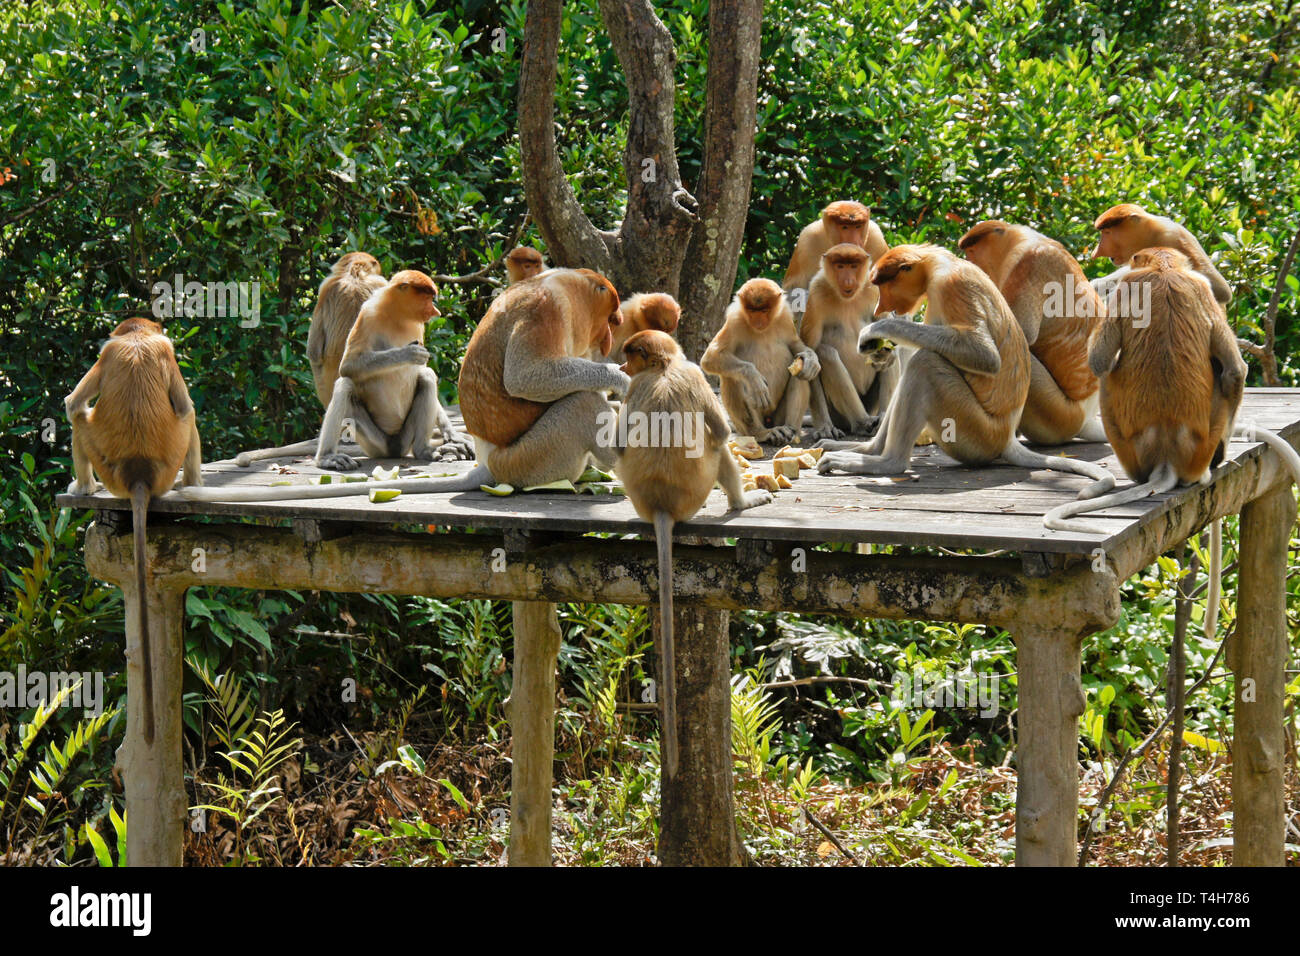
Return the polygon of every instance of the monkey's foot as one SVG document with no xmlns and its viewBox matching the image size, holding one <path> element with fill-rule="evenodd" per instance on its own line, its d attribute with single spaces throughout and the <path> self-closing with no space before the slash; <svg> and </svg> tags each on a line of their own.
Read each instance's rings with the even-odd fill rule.
<svg viewBox="0 0 1300 956">
<path fill-rule="evenodd" d="M 336 452 L 317 457 L 316 465 L 323 469 L 337 471 L 354 471 L 358 469 L 358 462 L 349 455 L 339 452 Z"/>
<path fill-rule="evenodd" d="M 97 481 L 93 480 L 87 485 L 81 485 L 75 480 L 68 485 L 67 494 L 81 496 L 91 496 L 97 493 L 103 486 Z"/>
<path fill-rule="evenodd" d="M 809 433 L 811 440 L 815 441 L 826 440 L 838 440 L 845 437 L 845 432 L 830 424 L 824 426 L 812 428 Z"/>
<path fill-rule="evenodd" d="M 904 473 L 907 467 L 907 462 L 901 462 L 878 456 L 871 456 L 849 451 L 844 452 L 826 452 L 818 462 L 818 470 L 822 475 L 832 471 L 840 471 L 850 474 L 875 475 L 888 475 Z"/>
<path fill-rule="evenodd" d="M 472 446 L 465 439 L 459 438 L 458 439 L 445 441 L 441 445 L 431 449 L 431 461 L 449 461 L 472 460 L 475 456 Z"/>
<path fill-rule="evenodd" d="M 871 416 L 862 422 L 851 424 L 848 434 L 855 436 L 867 437 L 871 437 L 878 431 L 880 420 L 880 416 Z"/>
<path fill-rule="evenodd" d="M 798 436 L 798 432 L 793 426 L 783 425 L 774 428 L 770 430 L 765 440 L 768 444 L 785 445 L 794 442 Z"/>
<path fill-rule="evenodd" d="M 773 496 L 769 491 L 759 489 L 744 492 L 744 501 L 740 508 L 735 510 L 744 510 L 768 504 L 773 501 Z"/>
</svg>

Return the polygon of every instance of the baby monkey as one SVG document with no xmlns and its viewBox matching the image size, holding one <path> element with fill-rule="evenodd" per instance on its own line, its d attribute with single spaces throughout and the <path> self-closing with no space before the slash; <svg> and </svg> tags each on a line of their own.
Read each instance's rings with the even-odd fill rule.
<svg viewBox="0 0 1300 956">
<path fill-rule="evenodd" d="M 658 555 L 662 684 L 662 745 L 664 766 L 669 779 L 676 775 L 678 747 L 676 719 L 672 587 L 672 535 L 674 523 L 687 521 L 700 510 L 716 483 L 723 485 L 730 511 L 739 511 L 769 503 L 773 497 L 767 491 L 743 491 L 740 471 L 726 446 L 730 431 L 722 408 L 699 367 L 685 359 L 678 344 L 666 333 L 649 329 L 631 336 L 623 346 L 627 361 L 621 368 L 632 379 L 620 416 L 618 436 L 629 436 L 618 449 L 617 472 L 638 515 L 654 526 Z M 648 434 L 649 441 L 634 441 L 630 436 Z"/>
</svg>

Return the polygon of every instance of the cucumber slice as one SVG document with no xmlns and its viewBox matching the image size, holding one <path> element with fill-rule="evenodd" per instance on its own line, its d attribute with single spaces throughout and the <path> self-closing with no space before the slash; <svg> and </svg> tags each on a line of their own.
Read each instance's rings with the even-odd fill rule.
<svg viewBox="0 0 1300 956">
<path fill-rule="evenodd" d="M 484 484 L 480 486 L 480 490 L 491 495 L 504 497 L 512 494 L 515 489 L 511 484 L 501 483 L 494 486 Z"/>
<path fill-rule="evenodd" d="M 369 492 L 369 500 L 373 503 L 381 503 L 390 501 L 399 497 L 402 493 L 400 489 L 371 489 Z"/>
<path fill-rule="evenodd" d="M 566 491 L 576 493 L 577 489 L 573 483 L 565 478 L 554 482 L 525 487 L 521 490 L 525 492 L 544 491 Z"/>
</svg>

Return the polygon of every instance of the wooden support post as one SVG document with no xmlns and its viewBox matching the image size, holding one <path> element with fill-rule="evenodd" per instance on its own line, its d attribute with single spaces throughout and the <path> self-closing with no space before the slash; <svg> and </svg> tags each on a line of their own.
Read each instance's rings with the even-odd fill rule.
<svg viewBox="0 0 1300 956">
<path fill-rule="evenodd" d="M 748 861 L 735 824 L 731 738 L 729 612 L 676 605 L 674 611 L 676 653 L 679 760 L 677 775 L 671 780 L 661 771 L 661 826 L 658 855 L 663 866 L 738 866 Z"/>
<path fill-rule="evenodd" d="M 1227 649 L 1228 662 L 1235 676 L 1233 765 L 1232 778 L 1234 866 L 1284 866 L 1285 819 L 1283 767 L 1285 748 L 1283 720 L 1284 669 L 1288 651 L 1285 580 L 1287 547 L 1296 516 L 1296 504 L 1288 484 L 1281 485 L 1246 505 L 1241 511 L 1238 610 L 1236 631 Z"/>
<path fill-rule="evenodd" d="M 153 745 L 146 744 L 143 733 L 143 671 L 138 637 L 140 604 L 132 575 L 121 581 L 125 604 L 128 714 L 125 739 L 116 756 L 116 767 L 125 781 L 125 800 L 128 824 L 126 861 L 132 866 L 181 866 L 187 808 L 182 759 L 182 711 L 184 588 L 154 587 L 148 598 L 155 709 L 155 731 Z"/>
<path fill-rule="evenodd" d="M 1051 625 L 1051 616 L 1044 607 L 1039 623 L 1023 622 L 1013 633 L 1017 647 L 1018 696 L 1017 747 L 1018 782 L 1016 820 L 1016 866 L 1072 866 L 1076 864 L 1078 831 L 1079 719 L 1085 704 L 1080 678 L 1081 635 L 1074 629 Z"/>
<path fill-rule="evenodd" d="M 562 639 L 554 603 L 515 601 L 513 605 L 514 641 L 514 663 L 512 687 L 508 710 L 512 739 L 512 782 L 509 860 L 510 866 L 549 866 L 551 862 L 551 841 L 556 661 Z"/>
</svg>

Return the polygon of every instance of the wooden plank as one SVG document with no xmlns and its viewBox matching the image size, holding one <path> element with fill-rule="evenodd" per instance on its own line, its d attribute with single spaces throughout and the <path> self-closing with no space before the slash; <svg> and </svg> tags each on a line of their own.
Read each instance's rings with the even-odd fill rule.
<svg viewBox="0 0 1300 956">
<path fill-rule="evenodd" d="M 1141 529 L 1198 496 L 1215 497 L 1215 485 L 1263 453 L 1260 444 L 1233 441 L 1211 485 L 1189 488 L 1088 516 L 1089 523 L 1106 531 L 1105 535 L 1052 531 L 1042 527 L 1041 517 L 1048 509 L 1072 500 L 1088 482 L 1079 476 L 998 465 L 976 469 L 959 466 L 935 447 L 918 449 L 911 472 L 903 479 L 803 473 L 793 489 L 780 493 L 773 504 L 738 515 L 726 515 L 723 494 L 715 491 L 701 515 L 679 527 L 679 534 L 809 542 L 841 542 L 1086 554 L 1100 546 L 1108 550 L 1132 538 Z M 535 494 L 498 498 L 477 492 L 441 495 L 407 495 L 385 504 L 373 504 L 363 497 L 249 504 L 190 502 L 170 495 L 153 503 L 152 511 L 163 514 L 334 521 L 388 525 L 435 525 L 451 528 L 519 528 L 580 533 L 649 534 L 624 497 Z M 239 469 L 231 460 L 204 466 L 205 481 L 214 486 L 266 485 L 274 481 L 307 481 L 320 471 L 307 459 L 286 459 Z M 1238 421 L 1270 428 L 1290 437 L 1300 435 L 1300 389 L 1268 390 L 1249 390 Z M 1122 476 L 1122 470 L 1106 444 L 1072 443 L 1068 447 L 1042 450 L 1096 462 Z M 379 462 L 386 467 L 403 466 L 403 475 L 462 473 L 472 466 L 468 462 L 411 466 L 408 459 Z M 59 505 L 124 511 L 129 504 L 103 493 L 92 497 L 58 496 Z M 377 462 L 363 461 L 361 474 L 370 472 Z"/>
</svg>

